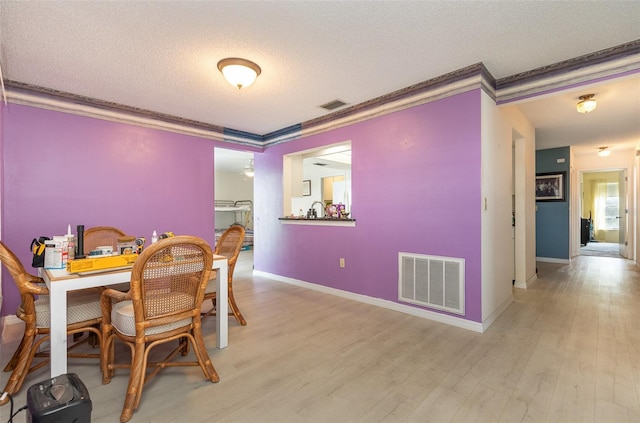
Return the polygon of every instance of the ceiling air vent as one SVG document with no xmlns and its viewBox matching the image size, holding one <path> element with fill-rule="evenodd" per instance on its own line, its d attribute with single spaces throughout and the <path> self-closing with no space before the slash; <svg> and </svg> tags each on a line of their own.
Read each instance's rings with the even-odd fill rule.
<svg viewBox="0 0 640 423">
<path fill-rule="evenodd" d="M 325 104 L 320 106 L 320 107 L 330 111 L 348 104 L 340 100 L 335 100 Z"/>
</svg>

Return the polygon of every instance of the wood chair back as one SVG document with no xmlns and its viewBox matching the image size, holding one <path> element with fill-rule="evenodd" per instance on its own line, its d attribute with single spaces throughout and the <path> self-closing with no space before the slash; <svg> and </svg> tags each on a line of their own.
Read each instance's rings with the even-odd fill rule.
<svg viewBox="0 0 640 423">
<path fill-rule="evenodd" d="M 117 228 L 109 226 L 99 226 L 86 229 L 84 233 L 84 254 L 88 255 L 90 251 L 95 249 L 100 246 L 112 246 L 114 251 L 117 251 L 117 239 L 128 235 L 125 232 Z"/>
<path fill-rule="evenodd" d="M 35 326 L 35 308 L 34 303 L 35 299 L 34 295 L 44 295 L 48 294 L 48 290 L 44 284 L 44 281 L 39 277 L 28 273 L 16 255 L 0 240 L 0 260 L 9 272 L 17 287 L 21 297 L 21 303 L 20 307 L 17 311 L 21 320 L 25 315 L 34 316 L 24 321 L 31 323 Z"/>
<path fill-rule="evenodd" d="M 215 255 L 221 255 L 226 257 L 228 261 L 228 283 L 231 284 L 236 263 L 240 252 L 242 248 L 245 236 L 245 231 L 244 227 L 237 225 L 233 225 L 224 231 L 219 240 L 217 241 L 214 252 Z"/>
<path fill-rule="evenodd" d="M 166 324 L 168 320 L 200 318 L 200 309 L 213 264 L 213 254 L 208 243 L 200 238 L 189 236 L 177 236 L 156 242 L 144 250 L 134 264 L 131 277 L 130 293 L 134 308 L 136 326 L 147 328 Z"/>
<path fill-rule="evenodd" d="M 228 302 L 230 311 L 229 315 L 233 315 L 242 326 L 246 326 L 247 322 L 240 311 L 235 300 L 233 289 L 233 275 L 236 263 L 243 245 L 245 234 L 244 226 L 234 225 L 224 231 L 217 243 L 214 254 L 227 257 L 228 263 L 228 276 L 227 280 L 228 288 Z M 215 290 L 216 285 L 215 280 L 211 280 L 205 292 L 205 300 L 211 300 L 213 308 L 203 314 L 203 317 L 216 315 L 216 302 L 217 294 Z"/>
</svg>

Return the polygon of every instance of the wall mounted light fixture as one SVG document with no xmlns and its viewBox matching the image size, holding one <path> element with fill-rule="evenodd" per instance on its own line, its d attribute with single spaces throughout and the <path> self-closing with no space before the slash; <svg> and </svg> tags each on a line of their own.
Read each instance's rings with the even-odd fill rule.
<svg viewBox="0 0 640 423">
<path fill-rule="evenodd" d="M 261 72 L 261 68 L 255 63 L 245 59 L 237 58 L 226 58 L 219 61 L 217 65 L 219 69 L 227 81 L 232 85 L 240 89 L 250 86 Z"/>
<path fill-rule="evenodd" d="M 596 108 L 597 104 L 596 100 L 592 97 L 596 96 L 593 94 L 586 94 L 588 95 L 583 95 L 579 97 L 580 101 L 578 102 L 576 107 L 578 112 L 583 113 L 588 113 L 592 111 Z"/>
<path fill-rule="evenodd" d="M 598 155 L 601 157 L 605 157 L 609 155 L 610 154 L 610 150 L 608 150 L 608 147 L 604 146 L 605 147 L 600 147 L 599 150 Z"/>
</svg>

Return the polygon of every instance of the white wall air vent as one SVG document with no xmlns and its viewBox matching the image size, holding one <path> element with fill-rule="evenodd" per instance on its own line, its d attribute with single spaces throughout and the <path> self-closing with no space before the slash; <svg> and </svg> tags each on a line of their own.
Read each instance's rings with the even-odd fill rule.
<svg viewBox="0 0 640 423">
<path fill-rule="evenodd" d="M 442 310 L 458 314 L 464 315 L 465 265 L 464 259 L 406 253 L 399 252 L 399 274 L 398 297 L 399 301 Z"/>
</svg>

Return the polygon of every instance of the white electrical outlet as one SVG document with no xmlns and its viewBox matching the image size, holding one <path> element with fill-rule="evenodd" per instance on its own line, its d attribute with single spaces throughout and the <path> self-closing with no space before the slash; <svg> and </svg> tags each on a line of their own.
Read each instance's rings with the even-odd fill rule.
<svg viewBox="0 0 640 423">
<path fill-rule="evenodd" d="M 340 268 L 345 268 L 345 260 L 344 258 L 340 258 L 339 260 L 339 264 Z"/>
</svg>

